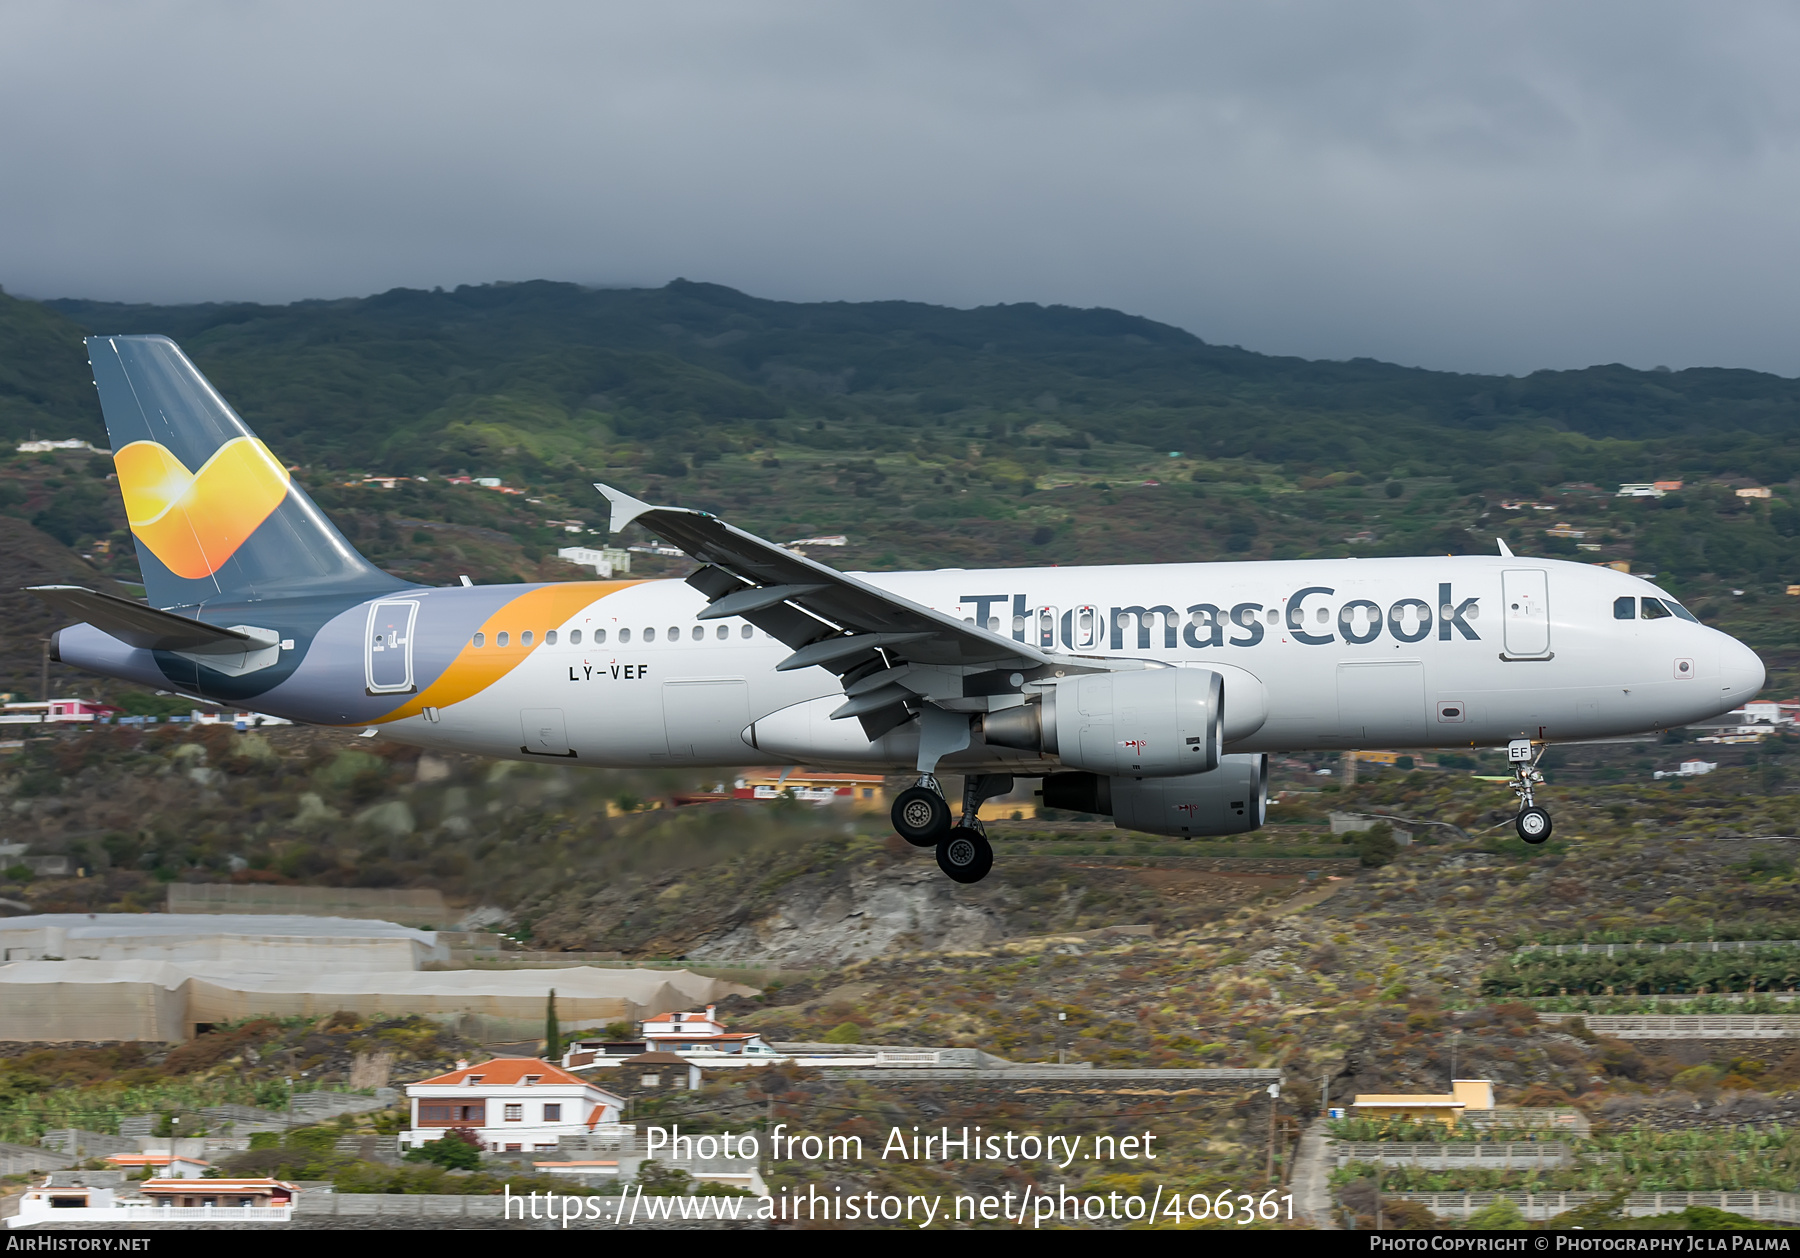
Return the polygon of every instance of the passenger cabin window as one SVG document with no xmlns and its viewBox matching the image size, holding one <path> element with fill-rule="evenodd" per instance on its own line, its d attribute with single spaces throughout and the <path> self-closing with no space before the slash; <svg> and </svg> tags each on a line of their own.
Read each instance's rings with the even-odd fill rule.
<svg viewBox="0 0 1800 1258">
<path fill-rule="evenodd" d="M 1636 597 L 1626 596 L 1615 599 L 1613 606 L 1613 615 L 1616 620 L 1627 620 L 1636 619 Z"/>
<path fill-rule="evenodd" d="M 528 630 L 522 633 L 520 639 L 520 644 L 527 647 L 533 644 L 534 636 L 533 632 Z"/>
<path fill-rule="evenodd" d="M 554 630 L 546 631 L 544 640 L 546 645 L 556 645 L 558 640 L 558 631 Z"/>
<path fill-rule="evenodd" d="M 644 642 L 653 642 L 656 638 L 656 629 L 652 627 L 643 630 L 642 638 Z"/>
<path fill-rule="evenodd" d="M 716 638 L 719 640 L 726 640 L 729 636 L 730 631 L 728 626 L 724 625 L 719 625 L 716 630 Z"/>
<path fill-rule="evenodd" d="M 741 630 L 741 638 L 748 639 L 752 637 L 754 631 L 752 625 L 744 624 Z"/>
<path fill-rule="evenodd" d="M 486 637 L 484 633 L 478 632 L 473 637 L 472 644 L 476 649 L 484 648 L 486 644 Z"/>
<path fill-rule="evenodd" d="M 582 642 L 583 631 L 579 629 L 570 630 L 569 640 L 572 645 L 578 645 Z"/>
<path fill-rule="evenodd" d="M 1641 599 L 1641 618 L 1647 620 L 1670 617 L 1672 614 L 1660 599 L 1645 597 Z"/>
<path fill-rule="evenodd" d="M 621 628 L 619 631 L 619 639 L 620 643 L 629 643 L 631 640 L 631 630 L 628 628 Z"/>
<path fill-rule="evenodd" d="M 496 645 L 503 648 L 508 646 L 510 640 L 508 631 L 501 631 L 496 636 Z"/>
</svg>

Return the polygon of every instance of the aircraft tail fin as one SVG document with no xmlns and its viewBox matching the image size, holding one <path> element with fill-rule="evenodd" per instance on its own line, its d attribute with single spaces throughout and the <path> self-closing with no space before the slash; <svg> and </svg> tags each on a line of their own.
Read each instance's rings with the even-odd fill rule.
<svg viewBox="0 0 1800 1258">
<path fill-rule="evenodd" d="M 376 594 L 408 584 L 376 568 L 357 552 L 293 479 L 288 468 L 264 445 L 174 342 L 164 336 L 91 336 L 86 343 L 114 456 L 119 483 L 151 606 L 168 608 L 306 595 Z"/>
</svg>

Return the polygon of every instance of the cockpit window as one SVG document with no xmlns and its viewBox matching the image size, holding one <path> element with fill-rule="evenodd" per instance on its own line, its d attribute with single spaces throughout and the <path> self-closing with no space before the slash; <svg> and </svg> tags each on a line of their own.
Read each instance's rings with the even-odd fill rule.
<svg viewBox="0 0 1800 1258">
<path fill-rule="evenodd" d="M 1636 597 L 1624 596 L 1615 599 L 1613 606 L 1614 618 L 1618 620 L 1631 620 L 1637 617 Z"/>
<path fill-rule="evenodd" d="M 1678 617 L 1694 623 L 1701 623 L 1696 616 L 1674 600 L 1665 598 L 1663 601 L 1665 606 Z"/>
<path fill-rule="evenodd" d="M 1672 614 L 1660 599 L 1647 597 L 1641 599 L 1641 618 L 1647 620 L 1670 617 Z"/>
</svg>

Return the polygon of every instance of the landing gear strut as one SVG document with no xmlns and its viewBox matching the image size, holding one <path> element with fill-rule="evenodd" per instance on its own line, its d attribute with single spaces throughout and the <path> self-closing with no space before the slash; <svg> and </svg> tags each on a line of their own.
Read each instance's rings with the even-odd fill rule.
<svg viewBox="0 0 1800 1258">
<path fill-rule="evenodd" d="M 1520 800 L 1520 810 L 1515 819 L 1515 828 L 1520 839 L 1529 844 L 1542 844 L 1552 836 L 1553 824 L 1549 812 L 1534 803 L 1533 787 L 1546 781 L 1536 765 L 1546 748 L 1527 739 L 1515 739 L 1508 744 L 1508 756 L 1513 772 L 1511 787 Z"/>
<path fill-rule="evenodd" d="M 978 882 L 986 876 L 993 864 L 993 852 L 978 814 L 981 801 L 1011 790 L 1012 780 L 1009 775 L 972 775 L 965 776 L 962 814 L 956 826 L 950 828 L 936 847 L 936 858 L 941 870 L 954 881 L 967 884 Z"/>
</svg>

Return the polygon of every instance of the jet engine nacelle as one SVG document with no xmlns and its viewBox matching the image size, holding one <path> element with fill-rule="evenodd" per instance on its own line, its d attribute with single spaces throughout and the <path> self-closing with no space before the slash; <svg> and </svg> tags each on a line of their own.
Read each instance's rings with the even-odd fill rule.
<svg viewBox="0 0 1800 1258">
<path fill-rule="evenodd" d="M 1080 675 L 1060 681 L 1037 701 L 987 714 L 982 721 L 983 738 L 991 744 L 1055 755 L 1067 767 L 1107 776 L 1168 777 L 1207 772 L 1218 766 L 1225 738 L 1223 677 L 1210 669 L 1162 668 Z"/>
<path fill-rule="evenodd" d="M 1268 758 L 1265 754 L 1226 755 L 1215 769 L 1205 773 L 1159 778 L 1107 777 L 1089 773 L 1058 773 L 1044 778 L 1043 799 L 1045 807 L 1111 815 L 1119 829 L 1182 837 L 1215 836 L 1242 833 L 1260 828 L 1266 819 Z"/>
</svg>

